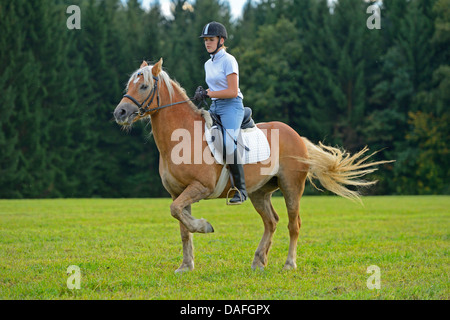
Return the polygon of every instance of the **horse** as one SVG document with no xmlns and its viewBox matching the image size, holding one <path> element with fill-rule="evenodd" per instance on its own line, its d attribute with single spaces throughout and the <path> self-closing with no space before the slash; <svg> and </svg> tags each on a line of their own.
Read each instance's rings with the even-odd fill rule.
<svg viewBox="0 0 450 320">
<path fill-rule="evenodd" d="M 167 72 L 162 69 L 163 59 L 151 66 L 144 60 L 140 66 L 130 77 L 125 90 L 125 94 L 113 112 L 117 124 L 129 130 L 136 121 L 147 119 L 151 122 L 153 136 L 159 152 L 159 173 L 164 187 L 172 197 L 170 208 L 171 215 L 179 221 L 183 254 L 181 265 L 174 272 L 186 272 L 194 269 L 193 233 L 211 233 L 215 230 L 207 220 L 194 218 L 190 205 L 213 195 L 224 165 L 217 163 L 207 151 L 207 143 L 203 138 L 196 145 L 191 143 L 183 150 L 188 159 L 198 161 L 173 161 L 175 148 L 180 148 L 180 137 L 173 139 L 173 133 L 178 130 L 186 134 L 185 140 L 189 142 L 199 128 L 204 132 L 204 125 L 210 120 L 208 111 L 195 105 L 178 82 L 170 78 Z M 359 191 L 347 187 L 371 186 L 378 181 L 366 181 L 359 178 L 376 170 L 376 166 L 388 161 L 367 162 L 374 153 L 367 155 L 367 147 L 352 155 L 343 149 L 324 145 L 320 141 L 317 145 L 302 137 L 291 127 L 281 122 L 272 121 L 255 125 L 266 134 L 271 150 L 270 157 L 267 161 L 243 165 L 249 199 L 263 221 L 264 231 L 251 264 L 252 269 L 264 269 L 268 262 L 268 255 L 279 218 L 271 202 L 272 193 L 280 189 L 284 197 L 289 220 L 288 227 L 290 239 L 287 258 L 283 269 L 296 269 L 297 245 L 301 226 L 300 203 L 307 179 L 315 186 L 313 180 L 318 180 L 324 188 L 342 197 L 360 201 Z M 225 198 L 231 186 L 230 181 L 217 198 Z"/>
</svg>

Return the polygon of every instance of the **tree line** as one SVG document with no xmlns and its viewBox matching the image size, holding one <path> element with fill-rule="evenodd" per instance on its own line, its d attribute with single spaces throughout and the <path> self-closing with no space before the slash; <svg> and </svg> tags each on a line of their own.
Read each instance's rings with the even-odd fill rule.
<svg viewBox="0 0 450 320">
<path fill-rule="evenodd" d="M 380 150 L 373 159 L 396 159 L 395 163 L 383 166 L 370 177 L 380 182 L 365 194 L 449 194 L 450 38 L 448 31 L 450 0 L 401 0 L 377 2 L 381 29 L 370 29 L 367 25 L 369 2 L 361 0 L 339 0 L 330 4 L 325 0 L 247 0 L 241 18 L 232 19 L 229 3 L 223 0 L 172 1 L 171 16 L 165 16 L 157 0 L 146 10 L 138 0 L 89 0 L 53 1 L 1 0 L 0 5 L 0 198 L 99 197 L 159 197 L 169 195 L 162 186 L 158 172 L 159 155 L 148 123 L 137 124 L 130 133 L 120 129 L 113 120 L 112 112 L 122 96 L 128 76 L 145 60 L 153 63 L 163 56 L 165 70 L 184 87 L 190 97 L 198 85 L 206 87 L 203 64 L 209 57 L 199 36 L 203 26 L 213 20 L 223 23 L 228 29 L 227 50 L 238 59 L 240 70 L 240 86 L 246 106 L 252 107 L 255 122 L 277 120 L 287 123 L 303 136 L 354 152 L 368 145 L 372 151 Z M 68 5 L 77 5 L 80 9 L 80 29 L 68 29 Z"/>
</svg>

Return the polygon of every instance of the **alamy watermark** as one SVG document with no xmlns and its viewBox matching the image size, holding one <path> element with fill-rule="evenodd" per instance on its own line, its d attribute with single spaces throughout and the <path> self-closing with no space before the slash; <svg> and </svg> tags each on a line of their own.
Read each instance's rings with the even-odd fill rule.
<svg viewBox="0 0 450 320">
<path fill-rule="evenodd" d="M 71 14 L 68 18 L 66 22 L 66 25 L 69 30 L 76 29 L 81 29 L 81 11 L 79 6 L 75 5 L 70 5 L 69 7 L 68 5 L 66 12 L 67 14 Z"/>
<path fill-rule="evenodd" d="M 184 164 L 213 164 L 215 160 L 208 145 L 203 148 L 206 137 L 203 133 L 203 125 L 202 121 L 194 121 L 194 128 L 192 134 L 189 130 L 182 128 L 175 129 L 171 135 L 171 141 L 177 142 L 171 151 L 171 160 L 175 165 Z M 270 130 L 270 156 L 265 160 L 260 161 L 263 166 L 260 171 L 261 175 L 271 175 L 273 170 L 277 164 L 279 156 L 279 129 L 260 129 L 267 138 Z M 235 130 L 227 129 L 225 133 L 228 140 L 234 140 L 234 137 L 238 136 L 237 142 L 235 140 L 236 149 L 239 155 L 235 160 L 233 151 L 227 152 L 226 159 L 226 163 L 233 163 L 244 164 L 245 154 L 251 151 L 246 149 L 243 139 L 239 138 L 240 129 Z M 211 133 L 214 139 L 216 151 L 222 152 L 224 138 L 222 134 L 222 130 L 218 129 Z M 227 147 L 230 148 L 230 142 Z"/>
<path fill-rule="evenodd" d="M 81 287 L 81 268 L 75 265 L 72 265 L 67 268 L 67 275 L 69 276 L 67 280 L 67 288 L 71 290 L 76 289 L 80 289 Z"/>
<path fill-rule="evenodd" d="M 367 14 L 371 14 L 368 18 L 366 22 L 366 24 L 367 28 L 371 30 L 374 29 L 381 29 L 381 14 L 380 5 L 379 5 L 377 0 L 372 0 L 370 1 L 375 3 L 371 5 L 367 8 L 366 12 Z"/>
<path fill-rule="evenodd" d="M 81 289 L 81 270 L 79 266 L 74 265 L 70 265 L 67 269 L 67 275 L 69 276 L 67 280 L 67 288 L 71 290 L 77 289 Z M 377 290 L 381 289 L 381 268 L 375 265 L 372 265 L 367 268 L 366 273 L 371 274 L 367 280 L 366 284 L 368 289 L 371 290 L 377 289 Z"/>
<path fill-rule="evenodd" d="M 368 29 L 381 29 L 381 14 L 380 5 L 378 0 L 369 0 L 374 3 L 367 8 L 366 13 L 370 15 L 366 21 L 366 25 Z M 66 13 L 71 15 L 67 18 L 66 25 L 69 30 L 77 29 L 81 29 L 81 10 L 79 6 L 75 5 L 71 5 L 66 8 Z"/>
<path fill-rule="evenodd" d="M 375 265 L 372 265 L 368 267 L 366 272 L 370 274 L 372 274 L 367 280 L 367 288 L 370 290 L 377 289 L 381 289 L 381 272 L 379 267 Z"/>
</svg>

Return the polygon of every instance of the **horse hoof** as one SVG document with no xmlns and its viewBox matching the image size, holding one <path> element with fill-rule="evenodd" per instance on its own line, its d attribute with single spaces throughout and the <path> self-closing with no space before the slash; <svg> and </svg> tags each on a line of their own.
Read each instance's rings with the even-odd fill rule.
<svg viewBox="0 0 450 320">
<path fill-rule="evenodd" d="M 190 267 L 186 265 L 184 265 L 180 266 L 177 270 L 176 268 L 175 273 L 183 273 L 191 271 L 195 268 L 191 267 Z"/>
<path fill-rule="evenodd" d="M 207 232 L 205 233 L 213 233 L 214 231 L 214 230 L 213 226 L 209 223 L 207 223 Z"/>
<path fill-rule="evenodd" d="M 261 265 L 256 265 L 252 264 L 251 269 L 255 271 L 264 271 L 264 269 L 265 267 Z"/>
<path fill-rule="evenodd" d="M 200 219 L 202 220 L 204 225 L 203 226 L 202 231 L 201 229 L 200 233 L 213 233 L 214 231 L 214 229 L 210 223 L 204 219 Z"/>
<path fill-rule="evenodd" d="M 290 263 L 286 262 L 283 268 L 283 270 L 293 270 L 297 269 L 297 265 L 294 263 Z"/>
</svg>

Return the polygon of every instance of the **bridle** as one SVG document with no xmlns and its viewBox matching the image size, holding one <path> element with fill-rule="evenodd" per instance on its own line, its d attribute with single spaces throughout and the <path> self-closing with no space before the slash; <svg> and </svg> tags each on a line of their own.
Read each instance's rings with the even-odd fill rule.
<svg viewBox="0 0 450 320">
<path fill-rule="evenodd" d="M 159 78 L 153 75 L 152 76 L 154 80 L 154 84 L 152 89 L 146 98 L 142 103 L 140 103 L 133 97 L 127 94 L 126 94 L 122 97 L 127 98 L 133 102 L 138 108 L 138 112 L 137 112 L 139 116 L 143 116 L 147 113 L 158 110 L 168 107 L 188 102 L 194 100 L 192 99 L 182 101 L 161 106 L 160 107 L 160 102 L 158 88 L 158 82 Z M 153 101 L 156 95 L 157 99 L 157 107 L 151 108 L 149 108 Z M 149 102 L 146 104 L 147 100 Z"/>
</svg>

